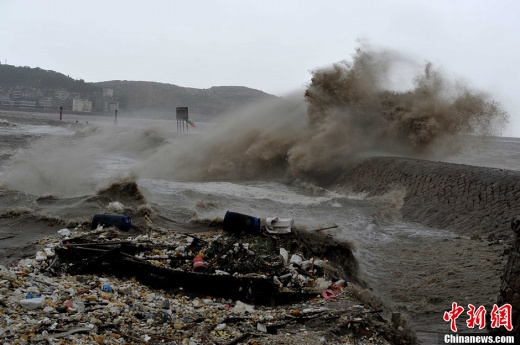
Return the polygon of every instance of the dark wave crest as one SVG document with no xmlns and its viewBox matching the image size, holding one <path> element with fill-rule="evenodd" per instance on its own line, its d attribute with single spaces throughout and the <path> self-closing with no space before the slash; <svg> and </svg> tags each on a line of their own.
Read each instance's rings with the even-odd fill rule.
<svg viewBox="0 0 520 345">
<path fill-rule="evenodd" d="M 145 197 L 143 195 L 136 182 L 136 178 L 133 176 L 122 178 L 113 182 L 106 187 L 99 189 L 96 194 L 99 196 L 106 197 L 111 200 L 127 200 L 129 199 L 139 201 L 145 200 Z"/>
</svg>

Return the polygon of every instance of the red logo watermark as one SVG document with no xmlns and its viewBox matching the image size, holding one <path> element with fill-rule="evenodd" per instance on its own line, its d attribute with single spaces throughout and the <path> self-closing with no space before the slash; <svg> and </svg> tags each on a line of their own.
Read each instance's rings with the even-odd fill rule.
<svg viewBox="0 0 520 345">
<path fill-rule="evenodd" d="M 495 303 L 490 314 L 491 322 L 491 328 L 497 328 L 504 326 L 509 331 L 513 330 L 512 321 L 512 306 L 509 304 L 505 304 L 499 308 Z M 485 316 L 487 312 L 483 305 L 477 308 L 473 305 L 469 303 L 467 313 L 469 316 L 466 322 L 467 328 L 474 328 L 478 325 L 479 329 L 484 329 L 486 325 L 486 320 Z M 456 320 L 464 311 L 464 307 L 458 306 L 456 302 L 453 302 L 450 311 L 446 311 L 443 316 L 444 321 L 450 322 L 450 327 L 453 332 L 457 332 Z"/>
</svg>

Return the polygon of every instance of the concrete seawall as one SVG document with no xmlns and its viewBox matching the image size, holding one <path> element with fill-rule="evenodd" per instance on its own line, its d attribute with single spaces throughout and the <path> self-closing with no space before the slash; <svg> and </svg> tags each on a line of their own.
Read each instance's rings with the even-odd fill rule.
<svg viewBox="0 0 520 345">
<path fill-rule="evenodd" d="M 520 212 L 520 172 L 508 170 L 422 160 L 390 157 L 373 157 L 365 160 L 341 177 L 338 183 L 349 188 L 352 192 L 366 192 L 370 195 L 384 194 L 394 189 L 405 189 L 404 205 L 401 210 L 403 219 L 438 228 L 453 229 L 470 236 L 477 235 L 481 236 L 493 234 L 498 236 L 511 237 L 510 226 L 511 219 Z"/>
<path fill-rule="evenodd" d="M 511 304 L 512 308 L 512 334 L 518 336 L 520 335 L 520 216 L 515 216 L 511 223 L 511 228 L 515 234 L 515 239 L 511 248 L 504 274 L 502 277 L 502 282 L 498 299 L 498 306 L 502 306 L 507 303 Z M 499 329 L 492 329 L 492 333 L 502 335 L 511 334 L 507 332 L 504 326 Z"/>
</svg>

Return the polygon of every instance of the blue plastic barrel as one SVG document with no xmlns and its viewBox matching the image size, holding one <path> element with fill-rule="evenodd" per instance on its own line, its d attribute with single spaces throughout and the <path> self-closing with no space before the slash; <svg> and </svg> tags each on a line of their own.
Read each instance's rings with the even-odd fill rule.
<svg viewBox="0 0 520 345">
<path fill-rule="evenodd" d="M 227 211 L 224 218 L 223 223 L 223 230 L 230 233 L 237 234 L 244 232 L 256 235 L 260 234 L 260 218 L 255 217 L 235 212 Z"/>
<path fill-rule="evenodd" d="M 129 231 L 131 228 L 131 221 L 130 217 L 121 215 L 105 214 L 95 214 L 92 219 L 91 229 L 96 229 L 100 225 L 105 227 L 109 227 L 113 226 L 117 228 L 122 231 Z"/>
</svg>

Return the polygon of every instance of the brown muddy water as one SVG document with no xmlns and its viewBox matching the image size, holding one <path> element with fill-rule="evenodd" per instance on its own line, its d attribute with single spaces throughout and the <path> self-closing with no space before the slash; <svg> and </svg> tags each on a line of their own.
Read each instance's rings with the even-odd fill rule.
<svg viewBox="0 0 520 345">
<path fill-rule="evenodd" d="M 334 225 L 339 227 L 326 231 L 331 237 L 353 242 L 360 269 L 360 279 L 366 283 L 366 296 L 375 305 L 382 304 L 387 312 L 399 310 L 418 334 L 421 342 L 427 344 L 437 340 L 437 333 L 449 333 L 449 324 L 442 320 L 443 313 L 452 303 L 482 305 L 489 309 L 497 298 L 501 274 L 507 257 L 502 254 L 508 243 L 493 244 L 486 237 L 470 236 L 462 231 L 445 230 L 422 226 L 419 218 L 414 222 L 405 222 L 398 216 L 404 195 L 398 192 L 370 197 L 320 188 L 317 183 L 311 183 L 281 175 L 273 160 L 266 158 L 261 168 L 266 173 L 249 176 L 247 172 L 259 169 L 257 160 L 250 164 L 241 157 L 208 161 L 202 151 L 211 136 L 219 137 L 222 133 L 213 124 L 201 123 L 190 133 L 177 133 L 175 121 L 130 119 L 120 116 L 116 127 L 111 117 L 70 115 L 60 122 L 54 114 L 0 112 L 0 184 L 0 212 L 3 216 L 0 226 L 0 238 L 4 249 L 2 259 L 3 263 L 30 251 L 22 249 L 39 236 L 55 233 L 63 227 L 88 222 L 94 213 L 105 211 L 109 202 L 117 200 L 137 212 L 148 210 L 163 220 L 163 227 L 186 231 L 205 220 L 221 217 L 229 210 L 261 217 L 274 216 L 294 218 L 297 227 L 313 229 Z M 520 140 L 497 137 L 479 141 L 480 145 L 473 145 L 445 159 L 475 165 L 497 166 L 512 169 L 520 169 L 513 163 L 520 149 Z M 135 180 L 143 194 L 141 199 L 131 191 L 109 189 L 103 193 L 98 191 L 125 179 Z M 196 170 L 190 179 L 186 164 L 176 170 L 176 166 L 187 161 L 205 162 L 204 173 Z M 241 179 L 228 172 L 243 169 L 248 179 Z M 252 146 L 248 149 L 257 153 L 264 148 Z"/>
</svg>

